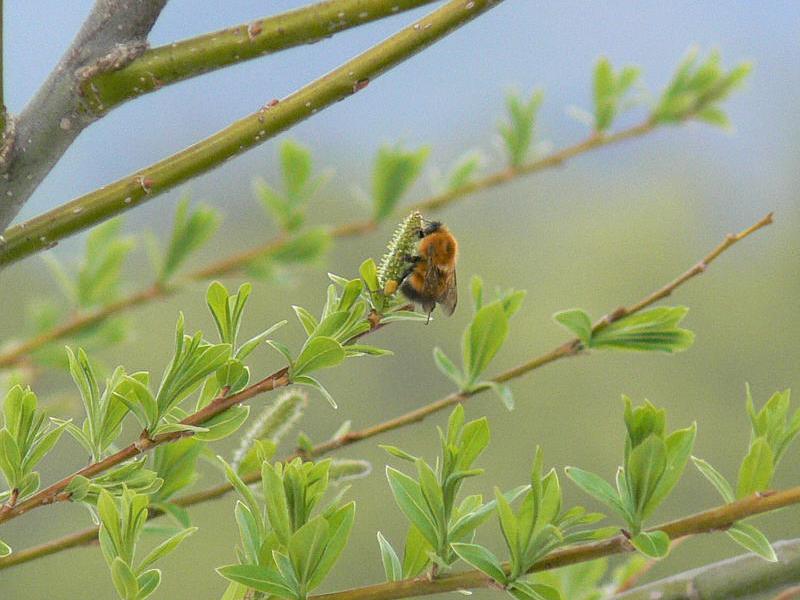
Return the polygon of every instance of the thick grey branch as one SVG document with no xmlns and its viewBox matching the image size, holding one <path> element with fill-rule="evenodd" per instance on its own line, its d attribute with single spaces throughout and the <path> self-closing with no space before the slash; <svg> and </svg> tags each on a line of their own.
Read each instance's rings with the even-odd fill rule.
<svg viewBox="0 0 800 600">
<path fill-rule="evenodd" d="M 0 229 L 4 228 L 12 221 L 31 194 L 83 129 L 96 118 L 83 108 L 77 85 L 82 79 L 103 70 L 114 70 L 126 65 L 147 48 L 146 37 L 168 0 L 96 0 L 95 5 L 72 43 L 40 89 L 18 117 L 9 117 L 0 154 Z"/>
<path fill-rule="evenodd" d="M 614 597 L 614 600 L 689 600 L 746 599 L 751 600 L 763 598 L 770 598 L 785 588 L 800 581 L 800 539 L 777 542 L 773 546 L 779 559 L 778 563 L 770 563 L 753 554 L 744 555 L 708 565 L 648 584 Z"/>
</svg>

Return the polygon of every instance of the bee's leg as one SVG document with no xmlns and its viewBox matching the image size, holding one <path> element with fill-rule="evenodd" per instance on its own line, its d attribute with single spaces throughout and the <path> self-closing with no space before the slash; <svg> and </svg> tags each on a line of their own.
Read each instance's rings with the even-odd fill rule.
<svg viewBox="0 0 800 600">
<path fill-rule="evenodd" d="M 435 302 L 428 303 L 424 301 L 421 305 L 423 309 L 427 314 L 426 326 L 428 325 L 431 319 L 431 315 L 436 306 Z"/>
<path fill-rule="evenodd" d="M 407 255 L 403 257 L 405 262 L 411 263 L 403 272 L 399 278 L 399 282 L 402 283 L 413 271 L 417 263 L 421 262 L 425 259 L 420 256 L 415 256 Z"/>
</svg>

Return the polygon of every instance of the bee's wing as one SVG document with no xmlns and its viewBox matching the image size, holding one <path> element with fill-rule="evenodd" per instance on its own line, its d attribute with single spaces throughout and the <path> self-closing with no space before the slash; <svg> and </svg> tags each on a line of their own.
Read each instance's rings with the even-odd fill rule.
<svg viewBox="0 0 800 600">
<path fill-rule="evenodd" d="M 446 284 L 443 295 L 439 298 L 437 298 L 437 302 L 441 305 L 443 312 L 448 316 L 452 315 L 457 305 L 457 282 L 456 271 L 453 270 L 446 274 Z"/>
</svg>

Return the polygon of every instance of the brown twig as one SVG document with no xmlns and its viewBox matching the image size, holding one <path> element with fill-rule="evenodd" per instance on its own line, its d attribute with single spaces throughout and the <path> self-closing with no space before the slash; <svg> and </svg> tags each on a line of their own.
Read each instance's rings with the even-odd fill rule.
<svg viewBox="0 0 800 600">
<path fill-rule="evenodd" d="M 224 258 L 191 272 L 180 280 L 168 285 L 155 284 L 99 309 L 74 316 L 62 323 L 0 353 L 0 368 L 6 368 L 21 363 L 27 355 L 49 343 L 65 338 L 115 315 L 153 300 L 162 299 L 175 293 L 190 283 L 228 275 L 237 272 L 258 258 L 277 251 L 284 247 L 289 241 L 285 236 L 279 235 L 273 239 Z M 657 127 L 648 120 L 638 125 L 604 136 L 592 135 L 583 141 L 556 151 L 542 158 L 516 168 L 506 168 L 478 179 L 454 190 L 432 196 L 403 210 L 437 211 L 472 194 L 502 185 L 518 177 L 531 174 L 560 165 L 569 159 L 598 148 L 645 135 Z M 368 219 L 344 224 L 330 229 L 329 234 L 334 238 L 347 238 L 366 234 L 375 231 L 379 225 L 372 220 Z"/>
<path fill-rule="evenodd" d="M 352 432 L 315 446 L 310 457 L 318 457 L 341 447 L 350 445 L 362 440 L 421 421 L 426 417 L 478 394 L 483 390 L 454 393 L 414 410 L 376 425 Z M 19 564 L 94 540 L 97 534 L 97 528 L 89 528 L 13 554 L 0 560 L 0 570 Z M 575 338 L 542 355 L 499 374 L 491 381 L 502 383 L 519 377 L 561 358 L 577 355 L 581 350 L 580 340 Z M 631 306 L 618 309 L 597 323 L 595 330 L 621 317 L 644 309 L 666 295 L 690 279 L 704 271 L 695 265 L 670 283 Z M 774 216 L 770 213 L 756 223 L 738 234 L 730 235 L 698 264 L 708 265 L 732 245 L 771 223 Z M 176 499 L 174 503 L 184 508 L 223 496 L 233 490 L 229 484 L 223 483 Z M 226 408 L 262 392 L 248 392 L 273 377 L 285 377 L 285 369 L 241 392 L 226 399 Z M 61 492 L 75 475 L 84 473 L 79 472 L 40 492 L 28 501 L 34 501 L 37 496 Z M 260 473 L 250 473 L 242 478 L 247 483 L 254 483 L 260 479 Z M 190 424 L 199 424 L 214 415 L 199 418 L 195 412 L 194 419 Z M 294 453 L 283 460 L 289 460 L 301 454 Z M 150 517 L 159 516 L 159 512 L 152 512 Z M 249 393 L 245 399 L 240 396 Z M 43 504 L 39 500 L 35 506 Z M 271 389 L 278 386 L 273 384 Z"/>
</svg>

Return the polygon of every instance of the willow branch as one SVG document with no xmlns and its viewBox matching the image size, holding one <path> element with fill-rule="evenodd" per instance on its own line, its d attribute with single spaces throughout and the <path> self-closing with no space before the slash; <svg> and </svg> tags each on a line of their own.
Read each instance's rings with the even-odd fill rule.
<svg viewBox="0 0 800 600">
<path fill-rule="evenodd" d="M 218 69 L 304 44 L 313 43 L 339 32 L 428 4 L 435 0 L 327 0 L 322 2 L 147 50 L 137 59 L 122 69 L 107 73 L 101 73 L 82 82 L 80 89 L 87 103 L 87 108 L 99 116 L 126 101 L 156 91 L 161 88 Z"/>
<path fill-rule="evenodd" d="M 788 540 L 775 543 L 773 547 L 778 557 L 778 563 L 768 562 L 753 554 L 744 555 L 704 566 L 636 588 L 620 595 L 614 596 L 615 600 L 649 600 L 653 598 L 661 598 L 673 600 L 709 600 L 713 598 L 742 598 L 760 597 L 769 592 L 776 592 L 800 579 L 800 540 Z M 788 594 L 792 589 L 783 591 L 775 600 L 787 600 L 798 596 Z"/>
<path fill-rule="evenodd" d="M 486 390 L 480 389 L 475 391 L 453 393 L 421 407 L 389 420 L 360 430 L 353 431 L 313 447 L 310 452 L 296 452 L 283 460 L 290 460 L 295 457 L 312 458 L 318 457 L 340 448 L 423 420 L 429 416 L 481 393 Z M 631 306 L 618 309 L 602 319 L 594 326 L 596 331 L 613 321 L 642 310 L 665 296 L 665 288 L 670 293 L 690 279 L 705 271 L 706 267 L 734 244 L 773 222 L 771 212 L 755 224 L 737 234 L 728 234 L 725 240 L 699 262 L 670 283 Z M 37 546 L 21 551 L 0 559 L 0 570 L 90 542 L 97 537 L 97 528 L 89 528 Z M 559 359 L 582 353 L 580 341 L 575 337 L 548 352 L 497 375 L 492 381 L 500 383 L 518 378 Z M 221 497 L 233 490 L 226 482 L 203 490 L 185 495 L 173 501 L 177 505 L 187 507 Z M 31 507 L 42 505 L 45 498 L 68 499 L 57 497 L 75 475 L 85 473 L 78 472 L 34 496 L 16 508 L 32 501 Z M 285 379 L 285 369 L 241 392 L 230 397 L 226 408 L 255 395 L 251 393 L 245 398 L 237 398 L 252 389 L 277 376 Z M 254 472 L 241 477 L 247 483 L 256 483 L 260 478 L 260 473 Z M 196 418 L 191 424 L 200 424 L 211 416 L 207 416 L 200 420 Z M 150 514 L 150 519 L 160 515 L 157 510 Z M 168 434 L 162 437 L 174 436 L 176 440 L 180 435 Z M 273 380 L 269 389 L 277 387 Z M 703 269 L 696 268 L 700 264 L 704 265 Z"/>
<path fill-rule="evenodd" d="M 725 505 L 701 512 L 691 516 L 666 523 L 652 529 L 664 531 L 672 541 L 684 536 L 715 532 L 727 529 L 736 522 L 757 515 L 800 503 L 800 486 L 767 495 L 756 495 Z M 495 584 L 483 572 L 472 570 L 431 580 L 425 577 L 373 585 L 336 592 L 311 596 L 310 600 L 389 600 L 427 595 L 464 589 L 489 587 Z M 534 565 L 529 572 L 540 572 L 609 556 L 633 551 L 633 547 L 625 536 L 621 534 L 607 540 L 556 550 Z M 649 599 L 657 596 L 641 596 Z M 763 559 L 754 558 L 764 563 Z"/>
<path fill-rule="evenodd" d="M 82 106 L 83 100 L 76 91 L 77 83 L 84 74 L 104 72 L 123 67 L 142 53 L 147 47 L 147 37 L 167 0 L 96 0 L 92 9 L 75 38 L 57 65 L 18 117 L 8 116 L 0 150 L 0 229 L 5 228 L 17 214 L 25 202 L 84 128 L 96 120 L 95 116 L 87 113 Z"/>
<path fill-rule="evenodd" d="M 188 283 L 224 276 L 237 272 L 259 257 L 267 256 L 282 249 L 288 242 L 285 237 L 281 236 L 231 255 L 192 272 L 181 279 L 166 285 L 155 284 L 135 292 L 117 301 L 93 311 L 79 314 L 27 340 L 0 352 L 0 368 L 6 368 L 23 362 L 27 355 L 49 343 L 62 339 L 93 326 L 110 317 L 153 300 L 164 298 L 184 288 Z M 509 167 L 489 174 L 454 190 L 431 196 L 413 205 L 398 210 L 419 210 L 425 212 L 433 212 L 478 192 L 500 186 L 517 178 L 561 165 L 569 159 L 596 149 L 647 134 L 656 128 L 649 120 L 613 134 L 593 135 L 582 141 L 555 151 L 541 158 L 517 167 Z M 332 238 L 347 238 L 366 234 L 375 230 L 379 225 L 372 220 L 368 219 L 343 224 L 328 231 Z"/>
<path fill-rule="evenodd" d="M 501 0 L 451 0 L 438 9 L 275 104 L 267 106 L 181 151 L 135 173 L 87 194 L 6 231 L 4 244 L 0 244 L 0 266 L 6 265 L 49 247 L 68 236 L 148 201 L 179 184 L 208 171 L 229 159 L 245 152 L 339 101 L 365 88 L 369 82 L 498 4 Z"/>
</svg>

